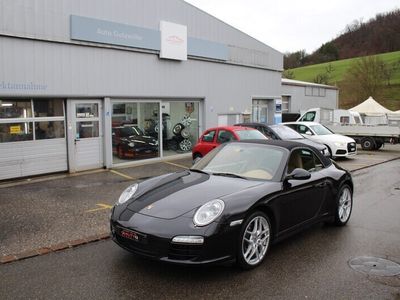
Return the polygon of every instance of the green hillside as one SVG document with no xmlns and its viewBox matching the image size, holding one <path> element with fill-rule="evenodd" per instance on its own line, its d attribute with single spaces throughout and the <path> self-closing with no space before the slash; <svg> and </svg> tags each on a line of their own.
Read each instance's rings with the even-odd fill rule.
<svg viewBox="0 0 400 300">
<path fill-rule="evenodd" d="M 313 65 L 292 69 L 296 80 L 300 80 L 309 82 L 313 82 L 313 79 L 317 74 L 325 72 L 325 71 L 329 64 L 333 67 L 334 71 L 332 73 L 333 75 L 331 79 L 332 84 L 341 81 L 346 71 L 353 61 L 359 58 L 352 58 L 350 59 L 340 60 L 327 63 Z M 384 63 L 388 64 L 392 64 L 400 59 L 400 51 L 395 52 L 380 54 L 375 56 L 379 57 Z M 400 70 L 396 70 L 398 71 L 395 73 L 391 82 L 393 84 L 400 84 Z"/>
<path fill-rule="evenodd" d="M 327 63 L 313 65 L 292 69 L 294 78 L 292 79 L 310 82 L 314 82 L 314 79 L 318 74 L 325 73 L 328 66 L 330 65 L 332 70 L 329 81 L 329 85 L 340 85 L 340 83 L 343 79 L 346 72 L 349 67 L 357 58 L 352 58 L 350 59 L 340 60 Z M 400 68 L 397 68 L 392 77 L 389 86 L 385 86 L 382 99 L 376 99 L 388 108 L 394 110 L 400 110 Z M 394 65 L 395 63 L 400 61 L 400 51 L 387 53 L 377 55 L 386 65 Z M 347 96 L 339 93 L 340 101 L 343 105 L 346 101 L 342 98 Z M 347 103 L 348 105 L 344 104 L 343 107 L 350 106 L 354 103 Z M 358 103 L 366 99 L 359 99 Z"/>
</svg>

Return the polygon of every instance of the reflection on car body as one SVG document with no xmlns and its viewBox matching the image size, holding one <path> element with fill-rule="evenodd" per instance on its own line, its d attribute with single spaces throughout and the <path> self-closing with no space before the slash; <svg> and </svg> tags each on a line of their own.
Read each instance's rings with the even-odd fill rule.
<svg viewBox="0 0 400 300">
<path fill-rule="evenodd" d="M 311 224 L 324 221 L 341 226 L 347 223 L 351 215 L 353 183 L 350 173 L 339 167 L 313 147 L 296 142 L 251 140 L 240 142 L 232 142 L 226 143 L 215 149 L 194 165 L 191 169 L 152 178 L 129 186 L 122 194 L 113 208 L 110 223 L 113 240 L 124 249 L 142 256 L 168 262 L 193 265 L 235 261 L 243 268 L 253 268 L 262 263 L 272 242 L 276 242 Z"/>
<path fill-rule="evenodd" d="M 112 135 L 113 153 L 117 155 L 120 158 L 133 158 L 152 157 L 158 155 L 158 141 L 153 137 L 144 135 L 143 131 L 137 126 L 133 125 L 126 125 L 122 126 L 112 127 Z"/>
</svg>

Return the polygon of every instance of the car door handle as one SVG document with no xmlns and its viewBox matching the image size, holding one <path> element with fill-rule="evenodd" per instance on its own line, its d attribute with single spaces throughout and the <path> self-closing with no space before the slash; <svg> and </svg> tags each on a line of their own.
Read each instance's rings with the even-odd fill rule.
<svg viewBox="0 0 400 300">
<path fill-rule="evenodd" d="M 325 187 L 327 184 L 326 182 L 322 182 L 322 183 L 315 184 L 314 187 L 321 188 Z"/>
</svg>

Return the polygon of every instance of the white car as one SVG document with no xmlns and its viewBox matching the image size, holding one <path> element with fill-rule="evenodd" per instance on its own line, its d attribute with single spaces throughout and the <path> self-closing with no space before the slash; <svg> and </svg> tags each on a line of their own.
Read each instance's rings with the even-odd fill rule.
<svg viewBox="0 0 400 300">
<path fill-rule="evenodd" d="M 305 137 L 315 142 L 323 144 L 327 146 L 332 158 L 339 157 L 344 157 L 353 156 L 357 154 L 357 149 L 355 140 L 349 137 L 342 135 L 333 133 L 333 132 L 324 126 L 318 123 L 314 122 L 288 122 L 283 124 L 293 129 L 301 134 Z"/>
</svg>

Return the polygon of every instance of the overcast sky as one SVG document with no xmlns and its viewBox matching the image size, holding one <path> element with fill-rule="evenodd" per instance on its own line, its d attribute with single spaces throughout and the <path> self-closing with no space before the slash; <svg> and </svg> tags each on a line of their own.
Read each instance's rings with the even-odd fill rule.
<svg viewBox="0 0 400 300">
<path fill-rule="evenodd" d="M 318 48 L 321 44 L 329 41 L 334 38 L 344 30 L 347 24 L 351 24 L 355 20 L 367 21 L 378 13 L 387 12 L 400 7 L 400 0 L 333 0 L 329 1 L 319 0 L 233 0 L 184 0 L 257 39 L 281 52 L 292 52 L 303 49 L 310 53 Z"/>
</svg>

